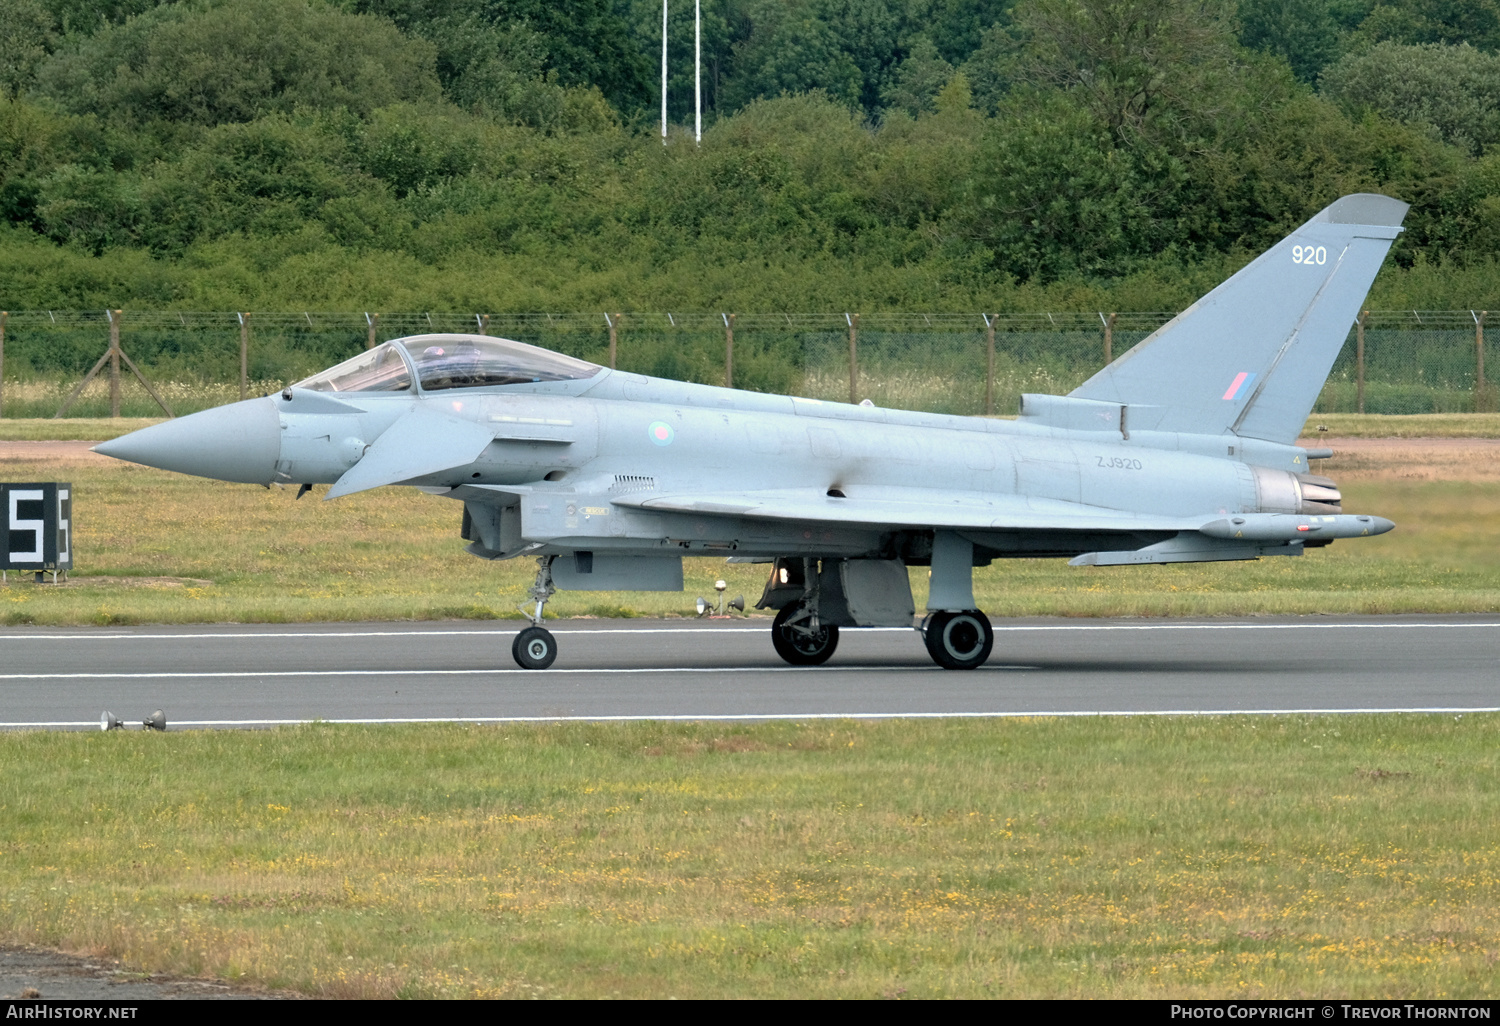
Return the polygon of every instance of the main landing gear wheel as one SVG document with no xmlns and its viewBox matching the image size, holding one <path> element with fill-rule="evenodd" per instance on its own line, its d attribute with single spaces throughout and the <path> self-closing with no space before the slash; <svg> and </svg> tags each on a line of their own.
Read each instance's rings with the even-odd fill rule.
<svg viewBox="0 0 1500 1026">
<path fill-rule="evenodd" d="M 823 624 L 815 629 L 810 626 L 811 617 L 796 606 L 788 606 L 779 611 L 772 624 L 772 640 L 777 654 L 789 664 L 803 666 L 818 665 L 827 661 L 835 651 L 838 641 L 838 626 Z"/>
<path fill-rule="evenodd" d="M 521 630 L 514 640 L 512 648 L 513 656 L 518 665 L 525 669 L 545 669 L 553 663 L 557 654 L 557 645 L 554 636 L 544 628 L 533 626 Z"/>
<path fill-rule="evenodd" d="M 994 642 L 994 633 L 991 623 L 983 613 L 976 609 L 958 612 L 940 611 L 929 616 L 923 630 L 924 641 L 931 657 L 941 666 L 948 669 L 973 669 L 983 664 L 991 653 Z"/>
</svg>

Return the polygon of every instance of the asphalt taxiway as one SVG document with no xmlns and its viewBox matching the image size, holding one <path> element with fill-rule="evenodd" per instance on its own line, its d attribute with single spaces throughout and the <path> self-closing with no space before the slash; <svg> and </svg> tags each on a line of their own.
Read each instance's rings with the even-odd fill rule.
<svg viewBox="0 0 1500 1026">
<path fill-rule="evenodd" d="M 556 621 L 560 658 L 548 671 L 523 671 L 513 664 L 509 647 L 518 623 L 239 625 L 89 629 L 7 628 L 0 632 L 0 727 L 73 728 L 96 726 L 103 709 L 135 723 L 155 709 L 165 710 L 170 727 L 255 726 L 310 720 L 379 722 L 435 720 L 692 719 L 1413 710 L 1478 711 L 1500 710 L 1500 616 L 1413 616 L 1226 620 L 1000 621 L 994 653 L 986 667 L 966 672 L 935 668 L 914 630 L 845 630 L 835 657 L 822 668 L 789 668 L 772 652 L 767 621 Z"/>
</svg>

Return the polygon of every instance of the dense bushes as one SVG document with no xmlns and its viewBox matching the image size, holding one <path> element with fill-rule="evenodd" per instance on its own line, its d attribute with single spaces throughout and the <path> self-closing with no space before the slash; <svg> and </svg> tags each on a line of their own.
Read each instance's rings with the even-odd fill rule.
<svg viewBox="0 0 1500 1026">
<path fill-rule="evenodd" d="M 0 269 L 0 308 L 77 307 L 105 303 L 206 308 L 734 309 L 1172 307 L 1342 193 L 1383 190 L 1415 204 L 1375 299 L 1394 305 L 1495 305 L 1500 218 L 1495 41 L 1483 32 L 1485 3 L 1412 4 L 1404 21 L 1382 6 L 1355 17 L 1342 7 L 1245 0 L 1236 11 L 1186 0 L 1024 0 L 1012 9 L 980 0 L 726 0 L 706 5 L 707 130 L 700 149 L 679 132 L 664 147 L 653 133 L 651 56 L 660 0 L 593 0 L 564 8 L 521 0 L 325 3 L 315 0 L 120 0 L 0 0 Z M 674 5 L 675 113 L 691 80 L 691 7 Z M 1475 25 L 1473 47 L 1449 38 Z"/>
</svg>

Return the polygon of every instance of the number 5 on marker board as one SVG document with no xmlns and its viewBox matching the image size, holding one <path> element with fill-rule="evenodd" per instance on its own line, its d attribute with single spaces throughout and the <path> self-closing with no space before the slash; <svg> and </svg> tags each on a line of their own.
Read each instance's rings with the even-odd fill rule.
<svg viewBox="0 0 1500 1026">
<path fill-rule="evenodd" d="M 6 516 L 5 544 L 0 553 L 0 567 L 4 570 L 62 571 L 72 569 L 71 529 L 71 484 L 55 483 L 0 483 L 0 508 Z"/>
</svg>

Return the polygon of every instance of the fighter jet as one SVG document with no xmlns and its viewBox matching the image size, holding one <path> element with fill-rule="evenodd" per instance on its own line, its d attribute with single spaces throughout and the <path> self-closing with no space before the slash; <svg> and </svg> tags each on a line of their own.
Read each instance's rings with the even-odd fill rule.
<svg viewBox="0 0 1500 1026">
<path fill-rule="evenodd" d="M 490 561 L 535 556 L 538 568 L 512 654 L 521 667 L 544 669 L 557 657 L 557 640 L 542 626 L 544 606 L 556 590 L 682 590 L 685 555 L 770 564 L 760 608 L 777 610 L 769 632 L 776 652 L 792 665 L 820 665 L 834 654 L 842 627 L 916 625 L 934 662 L 951 669 L 977 668 L 991 655 L 995 632 L 973 598 L 972 569 L 1004 558 L 1059 557 L 1088 567 L 1300 556 L 1337 539 L 1379 535 L 1395 525 L 1377 516 L 1344 514 L 1335 482 L 1309 473 L 1309 461 L 1332 453 L 1297 447 L 1296 439 L 1409 207 L 1389 197 L 1361 193 L 1339 199 L 1067 396 L 1025 395 L 1016 420 L 952 416 L 740 391 L 624 373 L 518 342 L 478 335 L 436 334 L 395 339 L 270 396 L 239 402 L 146 428 L 94 448 L 121 460 L 231 482 L 331 487 L 327 500 L 387 485 L 409 485 L 462 503 L 460 534 L 471 554 Z M 930 568 L 926 614 L 917 627 L 908 567 Z"/>
</svg>

